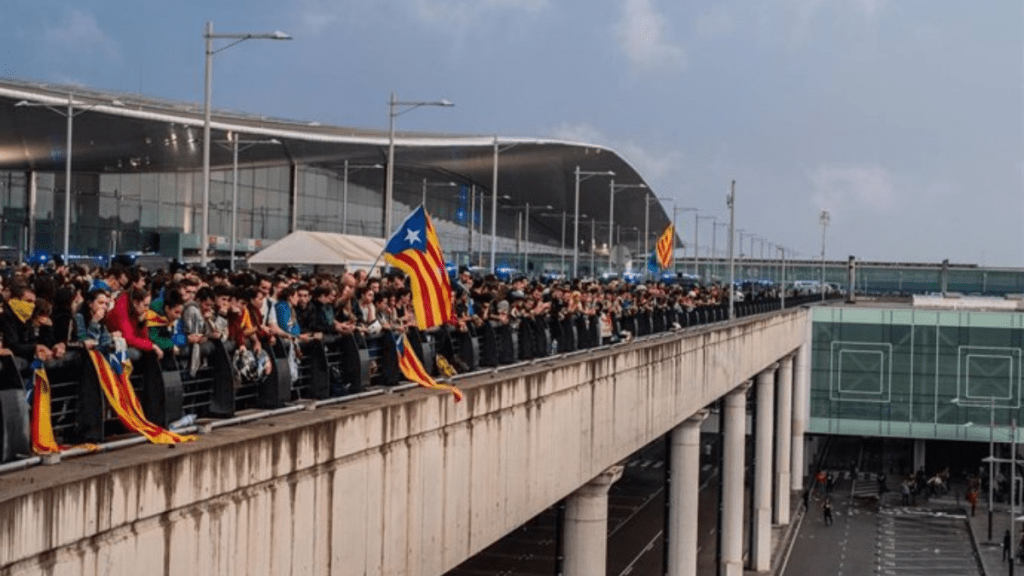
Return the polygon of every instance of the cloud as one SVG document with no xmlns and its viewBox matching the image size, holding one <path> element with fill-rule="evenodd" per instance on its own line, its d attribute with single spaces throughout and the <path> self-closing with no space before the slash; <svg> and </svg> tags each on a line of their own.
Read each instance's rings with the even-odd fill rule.
<svg viewBox="0 0 1024 576">
<path fill-rule="evenodd" d="M 859 27 L 866 21 L 871 21 L 876 19 L 890 0 L 762 0 L 758 14 L 758 25 L 767 32 L 766 38 L 779 37 L 791 44 L 804 44 L 813 33 L 820 28 L 819 20 L 823 18 L 850 27 Z"/>
<path fill-rule="evenodd" d="M 96 20 L 91 14 L 75 9 L 66 14 L 59 23 L 46 29 L 43 35 L 43 39 L 50 52 L 56 55 L 65 56 L 70 54 L 80 58 L 84 57 L 97 58 L 109 61 L 121 61 L 121 53 L 117 43 L 101 30 Z"/>
<path fill-rule="evenodd" d="M 620 155 L 635 168 L 640 175 L 654 188 L 655 182 L 665 179 L 674 171 L 680 168 L 684 159 L 684 154 L 677 150 L 653 150 L 632 140 L 618 141 L 606 136 L 593 126 L 588 124 L 571 125 L 563 124 L 553 130 L 553 138 L 574 142 L 601 145 L 614 151 Z"/>
<path fill-rule="evenodd" d="M 615 26 L 615 35 L 623 50 L 632 62 L 641 68 L 647 69 L 660 68 L 683 68 L 687 62 L 685 51 L 679 46 L 672 44 L 665 36 L 665 18 L 656 11 L 650 0 L 625 0 L 622 5 L 622 17 Z"/>
<path fill-rule="evenodd" d="M 550 0 L 413 0 L 413 11 L 420 21 L 427 25 L 448 30 L 458 30 L 463 31 L 478 26 L 488 19 L 500 14 L 519 13 L 533 16 L 550 8 Z"/>
<path fill-rule="evenodd" d="M 699 35 L 706 38 L 713 38 L 727 35 L 733 32 L 735 28 L 735 22 L 730 12 L 725 8 L 719 8 L 698 17 L 696 29 Z"/>
<path fill-rule="evenodd" d="M 889 212 L 900 203 L 891 174 L 881 166 L 871 164 L 857 165 L 823 164 L 810 173 L 809 177 L 814 189 L 814 200 L 820 208 L 835 210 L 845 209 L 864 210 L 879 214 Z"/>
</svg>

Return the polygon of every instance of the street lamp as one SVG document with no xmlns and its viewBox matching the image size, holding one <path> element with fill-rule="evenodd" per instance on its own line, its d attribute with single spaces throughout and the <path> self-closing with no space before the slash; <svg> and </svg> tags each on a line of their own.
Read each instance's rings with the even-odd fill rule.
<svg viewBox="0 0 1024 576">
<path fill-rule="evenodd" d="M 572 277 L 576 278 L 578 274 L 579 242 L 579 213 L 580 183 L 588 178 L 599 176 L 615 176 L 615 172 L 611 171 L 582 171 L 578 164 L 575 169 L 575 191 L 574 214 L 574 227 L 573 244 L 574 242 L 573 256 Z"/>
<path fill-rule="evenodd" d="M 70 217 L 71 211 L 71 185 L 73 121 L 74 117 L 99 105 L 99 102 L 87 105 L 75 101 L 73 94 L 69 92 L 66 109 L 57 108 L 43 102 L 32 102 L 23 100 L 16 103 L 14 107 L 44 107 L 67 118 L 66 127 L 65 174 L 65 201 L 63 258 L 66 266 L 69 262 Z M 109 103 L 115 106 L 124 106 L 119 100 L 114 100 Z M 29 241 L 30 245 L 35 241 L 31 237 Z"/>
<path fill-rule="evenodd" d="M 422 183 L 422 198 L 421 202 L 425 210 L 426 210 L 428 184 L 435 187 L 457 187 L 460 185 L 454 181 L 444 182 L 430 182 L 425 178 L 423 178 Z"/>
<path fill-rule="evenodd" d="M 350 173 L 366 169 L 381 169 L 385 167 L 379 163 L 373 164 L 350 164 L 347 158 L 343 165 L 343 187 L 342 194 L 343 198 L 342 215 L 342 234 L 347 234 L 347 220 L 348 195 L 349 177 Z"/>
<path fill-rule="evenodd" d="M 704 277 L 700 274 L 699 265 L 699 238 L 698 233 L 700 220 L 704 220 L 708 219 L 715 221 L 716 217 L 711 215 L 701 216 L 699 212 L 695 212 L 694 246 L 694 273 L 699 279 Z"/>
<path fill-rule="evenodd" d="M 823 301 L 825 298 L 825 244 L 827 227 L 830 221 L 830 213 L 826 210 L 822 210 L 819 217 L 819 221 L 822 227 L 822 239 L 821 262 L 821 297 Z"/>
<path fill-rule="evenodd" d="M 726 200 L 727 206 L 730 210 L 729 237 L 729 267 L 730 271 L 729 294 L 729 312 L 728 316 L 730 320 L 734 318 L 734 306 L 735 300 L 734 296 L 735 272 L 734 252 L 735 220 L 735 180 L 732 180 L 730 192 L 727 196 Z"/>
<path fill-rule="evenodd" d="M 713 274 L 716 278 L 719 273 L 719 265 L 718 267 L 719 260 L 717 257 L 717 230 L 719 227 L 728 228 L 729 225 L 724 222 L 720 223 L 716 220 L 713 224 L 712 249 L 712 253 L 711 255 L 714 260 Z"/>
<path fill-rule="evenodd" d="M 277 40 L 291 40 L 292 36 L 280 31 L 269 33 L 214 33 L 212 21 L 207 21 L 204 33 L 205 47 L 204 98 L 203 189 L 203 202 L 202 235 L 200 246 L 201 263 L 204 267 L 208 262 L 209 217 L 210 173 L 211 119 L 212 79 L 212 59 L 215 54 L 244 41 L 254 39 Z M 212 43 L 217 39 L 234 40 L 215 50 Z"/>
<path fill-rule="evenodd" d="M 1011 420 L 1011 458 L 1007 459 L 990 456 L 982 459 L 983 462 L 992 463 L 1009 463 L 1011 467 L 1010 521 L 1010 544 L 1011 548 L 1009 558 L 1009 575 L 1013 576 L 1014 572 L 1014 564 L 1016 555 L 1015 542 L 1016 505 L 1015 507 L 1017 478 L 1016 477 L 1016 462 L 1017 426 L 1015 418 Z M 989 481 L 991 485 L 993 479 L 990 477 Z"/>
<path fill-rule="evenodd" d="M 781 276 L 780 305 L 780 309 L 785 309 L 785 292 L 786 288 L 785 283 L 786 261 L 785 250 L 784 246 L 776 246 L 777 249 L 780 255 L 781 261 Z"/>
<path fill-rule="evenodd" d="M 521 206 L 512 206 L 502 207 L 505 208 L 519 210 L 525 210 L 524 212 L 525 230 L 523 234 L 523 273 L 528 273 L 529 246 L 529 234 L 530 212 L 531 205 L 528 202 Z M 548 205 L 543 206 L 534 206 L 535 209 L 548 210 L 552 210 L 554 206 Z M 517 261 L 518 259 L 518 249 L 517 251 Z"/>
<path fill-rule="evenodd" d="M 990 457 L 986 459 L 990 465 L 989 470 L 988 517 L 988 540 L 992 541 L 993 495 L 994 465 L 996 461 L 994 454 L 994 430 L 995 424 L 994 419 L 995 397 L 990 397 Z M 959 398 L 953 398 L 950 402 L 959 406 L 961 403 Z M 964 403 L 965 407 L 977 406 L 977 403 Z"/>
<path fill-rule="evenodd" d="M 635 184 L 616 184 L 613 177 L 610 181 L 610 198 L 609 221 L 609 239 L 608 246 L 609 250 L 608 259 L 608 264 L 609 270 L 612 270 L 613 265 L 612 261 L 613 257 L 612 248 L 613 244 L 614 212 L 614 206 L 615 194 L 620 191 L 628 189 L 648 189 L 647 185 L 643 183 Z"/>
<path fill-rule="evenodd" d="M 238 162 L 239 152 L 260 144 L 280 144 L 280 140 L 274 139 L 250 140 L 240 140 L 238 133 L 231 133 L 227 142 L 231 145 L 233 161 L 232 180 L 232 205 L 230 259 L 229 267 L 232 272 L 235 270 L 235 261 L 237 237 L 237 211 L 238 189 Z M 225 142 L 218 142 L 220 144 L 224 146 Z M 240 147 L 241 143 L 245 146 Z"/>
<path fill-rule="evenodd" d="M 496 256 L 497 236 L 496 232 L 498 191 L 499 157 L 499 152 L 511 149 L 520 144 L 519 142 L 509 144 L 503 148 L 500 147 L 497 135 L 495 135 L 493 141 L 493 156 L 492 183 L 491 192 L 493 201 L 491 215 L 491 237 L 490 241 L 491 255 L 491 268 L 496 269 Z M 481 207 L 481 235 L 482 229 L 483 211 Z"/>
<path fill-rule="evenodd" d="M 389 99 L 388 120 L 388 155 L 385 186 L 384 213 L 384 224 L 383 237 L 387 238 L 391 234 L 393 203 L 394 160 L 395 148 L 395 118 L 405 113 L 424 106 L 451 107 L 455 105 L 446 99 L 435 101 L 398 101 L 394 92 L 392 92 Z"/>
</svg>

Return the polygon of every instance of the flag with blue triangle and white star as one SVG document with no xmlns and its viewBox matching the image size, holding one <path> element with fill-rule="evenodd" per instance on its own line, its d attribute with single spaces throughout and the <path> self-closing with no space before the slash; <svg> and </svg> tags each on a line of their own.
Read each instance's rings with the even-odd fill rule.
<svg viewBox="0 0 1024 576">
<path fill-rule="evenodd" d="M 385 249 L 385 258 L 391 265 L 400 269 L 408 275 L 412 294 L 412 301 L 418 327 L 423 330 L 449 322 L 454 318 L 452 290 L 446 269 L 443 255 L 436 232 L 422 204 L 408 216 L 391 237 Z"/>
</svg>

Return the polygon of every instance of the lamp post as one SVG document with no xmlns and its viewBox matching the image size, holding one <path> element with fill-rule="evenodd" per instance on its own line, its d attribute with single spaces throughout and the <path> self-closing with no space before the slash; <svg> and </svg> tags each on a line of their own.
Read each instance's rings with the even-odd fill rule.
<svg viewBox="0 0 1024 576">
<path fill-rule="evenodd" d="M 785 309 L 785 274 L 786 270 L 785 249 L 783 246 L 777 246 L 777 249 L 780 255 L 781 261 L 781 274 L 780 307 L 781 309 Z"/>
<path fill-rule="evenodd" d="M 735 180 L 732 180 L 730 192 L 727 196 L 727 206 L 730 210 L 729 237 L 729 264 L 730 272 L 729 295 L 729 319 L 734 319 L 734 304 L 735 300 L 734 295 L 735 273 L 734 252 L 735 208 Z"/>
<path fill-rule="evenodd" d="M 994 469 L 995 462 L 999 460 L 994 456 L 994 428 L 995 426 L 994 419 L 995 397 L 990 397 L 990 456 L 982 460 L 989 463 L 989 474 L 988 513 L 988 540 L 992 542 L 993 493 Z M 959 406 L 961 403 L 959 398 L 953 398 L 950 402 Z M 964 404 L 969 407 L 978 405 L 976 403 Z"/>
<path fill-rule="evenodd" d="M 613 255 L 612 251 L 613 241 L 612 237 L 614 225 L 614 206 L 615 194 L 620 191 L 628 189 L 648 189 L 647 185 L 643 183 L 635 184 L 616 184 L 613 177 L 610 181 L 610 197 L 609 220 L 609 239 L 608 246 L 609 250 L 608 259 L 608 266 L 611 271 L 613 267 Z"/>
<path fill-rule="evenodd" d="M 229 143 L 232 151 L 233 164 L 232 165 L 232 205 L 231 228 L 230 260 L 229 267 L 231 271 L 235 271 L 235 262 L 237 238 L 237 212 L 238 190 L 238 162 L 239 152 L 260 144 L 280 144 L 280 140 L 274 139 L 250 140 L 240 140 L 238 133 L 230 133 L 227 142 L 217 142 L 222 145 Z"/>
<path fill-rule="evenodd" d="M 575 279 L 578 275 L 579 243 L 579 217 L 580 183 L 587 179 L 598 176 L 615 176 L 615 172 L 611 171 L 583 171 L 578 164 L 575 168 L 575 190 L 574 213 L 573 255 L 572 276 Z"/>
<path fill-rule="evenodd" d="M 830 213 L 826 210 L 821 210 L 819 221 L 822 227 L 822 238 L 821 261 L 821 284 L 820 289 L 822 301 L 825 299 L 825 249 L 826 233 L 827 227 L 830 221 Z"/>
<path fill-rule="evenodd" d="M 531 206 L 528 202 L 521 206 L 509 206 L 504 208 L 519 210 L 524 210 L 523 215 L 523 219 L 525 223 L 522 237 L 523 239 L 523 272 L 526 273 L 528 268 L 529 250 L 529 234 L 530 212 Z M 552 210 L 554 206 L 548 205 L 543 206 L 533 206 L 534 209 L 538 208 L 544 210 Z"/>
<path fill-rule="evenodd" d="M 392 223 L 393 201 L 395 139 L 395 118 L 414 109 L 426 106 L 453 107 L 453 103 L 445 99 L 434 101 L 399 101 L 393 91 L 389 97 L 388 116 L 388 155 L 385 186 L 384 213 L 384 224 L 383 237 L 387 239 L 391 232 Z"/>
<path fill-rule="evenodd" d="M 519 143 L 511 143 L 502 148 L 496 135 L 495 134 L 493 142 L 493 157 L 492 186 L 491 190 L 493 203 L 491 214 L 491 238 L 490 242 L 491 252 L 491 269 L 496 268 L 496 255 L 497 237 L 496 233 L 497 211 L 498 189 L 499 159 L 499 154 L 501 151 L 508 150 L 518 145 Z"/>
<path fill-rule="evenodd" d="M 427 196 L 427 192 L 428 186 L 443 187 L 456 187 L 460 185 L 455 182 L 451 181 L 447 182 L 428 182 L 429 179 L 423 178 L 422 183 L 422 198 L 421 203 L 426 211 Z"/>
<path fill-rule="evenodd" d="M 724 223 L 725 222 L 720 223 L 716 220 L 713 224 L 712 249 L 712 258 L 714 259 L 713 276 L 717 277 L 719 274 L 719 270 L 716 245 L 717 241 L 717 230 L 719 227 L 728 228 L 728 224 Z"/>
<path fill-rule="evenodd" d="M 695 213 L 694 245 L 694 273 L 700 280 L 704 277 L 700 274 L 699 265 L 699 238 L 698 233 L 700 220 L 712 219 L 713 221 L 717 219 L 710 215 L 704 216 L 700 215 L 699 211 Z"/>
<path fill-rule="evenodd" d="M 63 250 L 63 256 L 65 265 L 69 264 L 69 249 L 71 202 L 71 178 L 73 145 L 72 141 L 74 117 L 99 105 L 99 102 L 87 105 L 75 101 L 73 93 L 68 94 L 66 109 L 62 109 L 43 102 L 32 102 L 25 100 L 15 103 L 14 107 L 44 107 L 66 117 L 65 181 L 64 241 Z M 114 100 L 109 103 L 115 106 L 124 106 L 119 100 Z M 35 240 L 30 238 L 29 245 Z"/>
<path fill-rule="evenodd" d="M 352 172 L 365 169 L 381 169 L 385 167 L 380 164 L 356 164 L 350 165 L 349 160 L 345 159 L 343 166 L 343 179 L 342 234 L 347 234 L 347 216 L 349 176 Z"/>
<path fill-rule="evenodd" d="M 200 244 L 201 265 L 205 266 L 208 262 L 209 214 L 211 125 L 212 75 L 212 61 L 215 54 L 244 41 L 254 39 L 277 40 L 292 40 L 291 36 L 279 31 L 268 33 L 214 33 L 212 21 L 207 21 L 204 33 L 205 47 L 204 94 L 203 173 L 203 203 L 202 236 Z M 217 39 L 234 40 L 220 48 L 214 50 L 213 43 Z"/>
<path fill-rule="evenodd" d="M 1017 430 L 1016 417 L 1011 420 L 1010 440 L 1011 450 L 1011 458 L 1007 459 L 990 456 L 982 459 L 983 462 L 991 463 L 1011 464 L 1011 470 L 1010 513 L 1009 521 L 1010 527 L 1010 544 L 1011 548 L 1009 556 L 1009 575 L 1013 576 L 1014 572 L 1016 535 L 1015 534 L 1016 512 L 1016 486 L 1017 482 L 1016 473 L 1016 450 Z M 990 485 L 993 479 L 990 476 Z"/>
</svg>

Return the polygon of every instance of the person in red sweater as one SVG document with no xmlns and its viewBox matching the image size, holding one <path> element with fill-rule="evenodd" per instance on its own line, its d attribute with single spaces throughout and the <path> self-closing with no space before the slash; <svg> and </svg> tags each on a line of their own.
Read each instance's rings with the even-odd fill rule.
<svg viewBox="0 0 1024 576">
<path fill-rule="evenodd" d="M 154 345 L 150 339 L 145 317 L 151 301 L 151 296 L 147 290 L 139 288 L 132 288 L 121 293 L 116 300 L 113 308 L 107 316 L 106 321 L 108 329 L 111 333 L 120 332 L 129 348 L 128 353 L 129 359 L 135 362 L 141 359 L 143 353 L 152 352 L 156 354 L 158 360 L 163 358 L 163 351 Z"/>
</svg>

